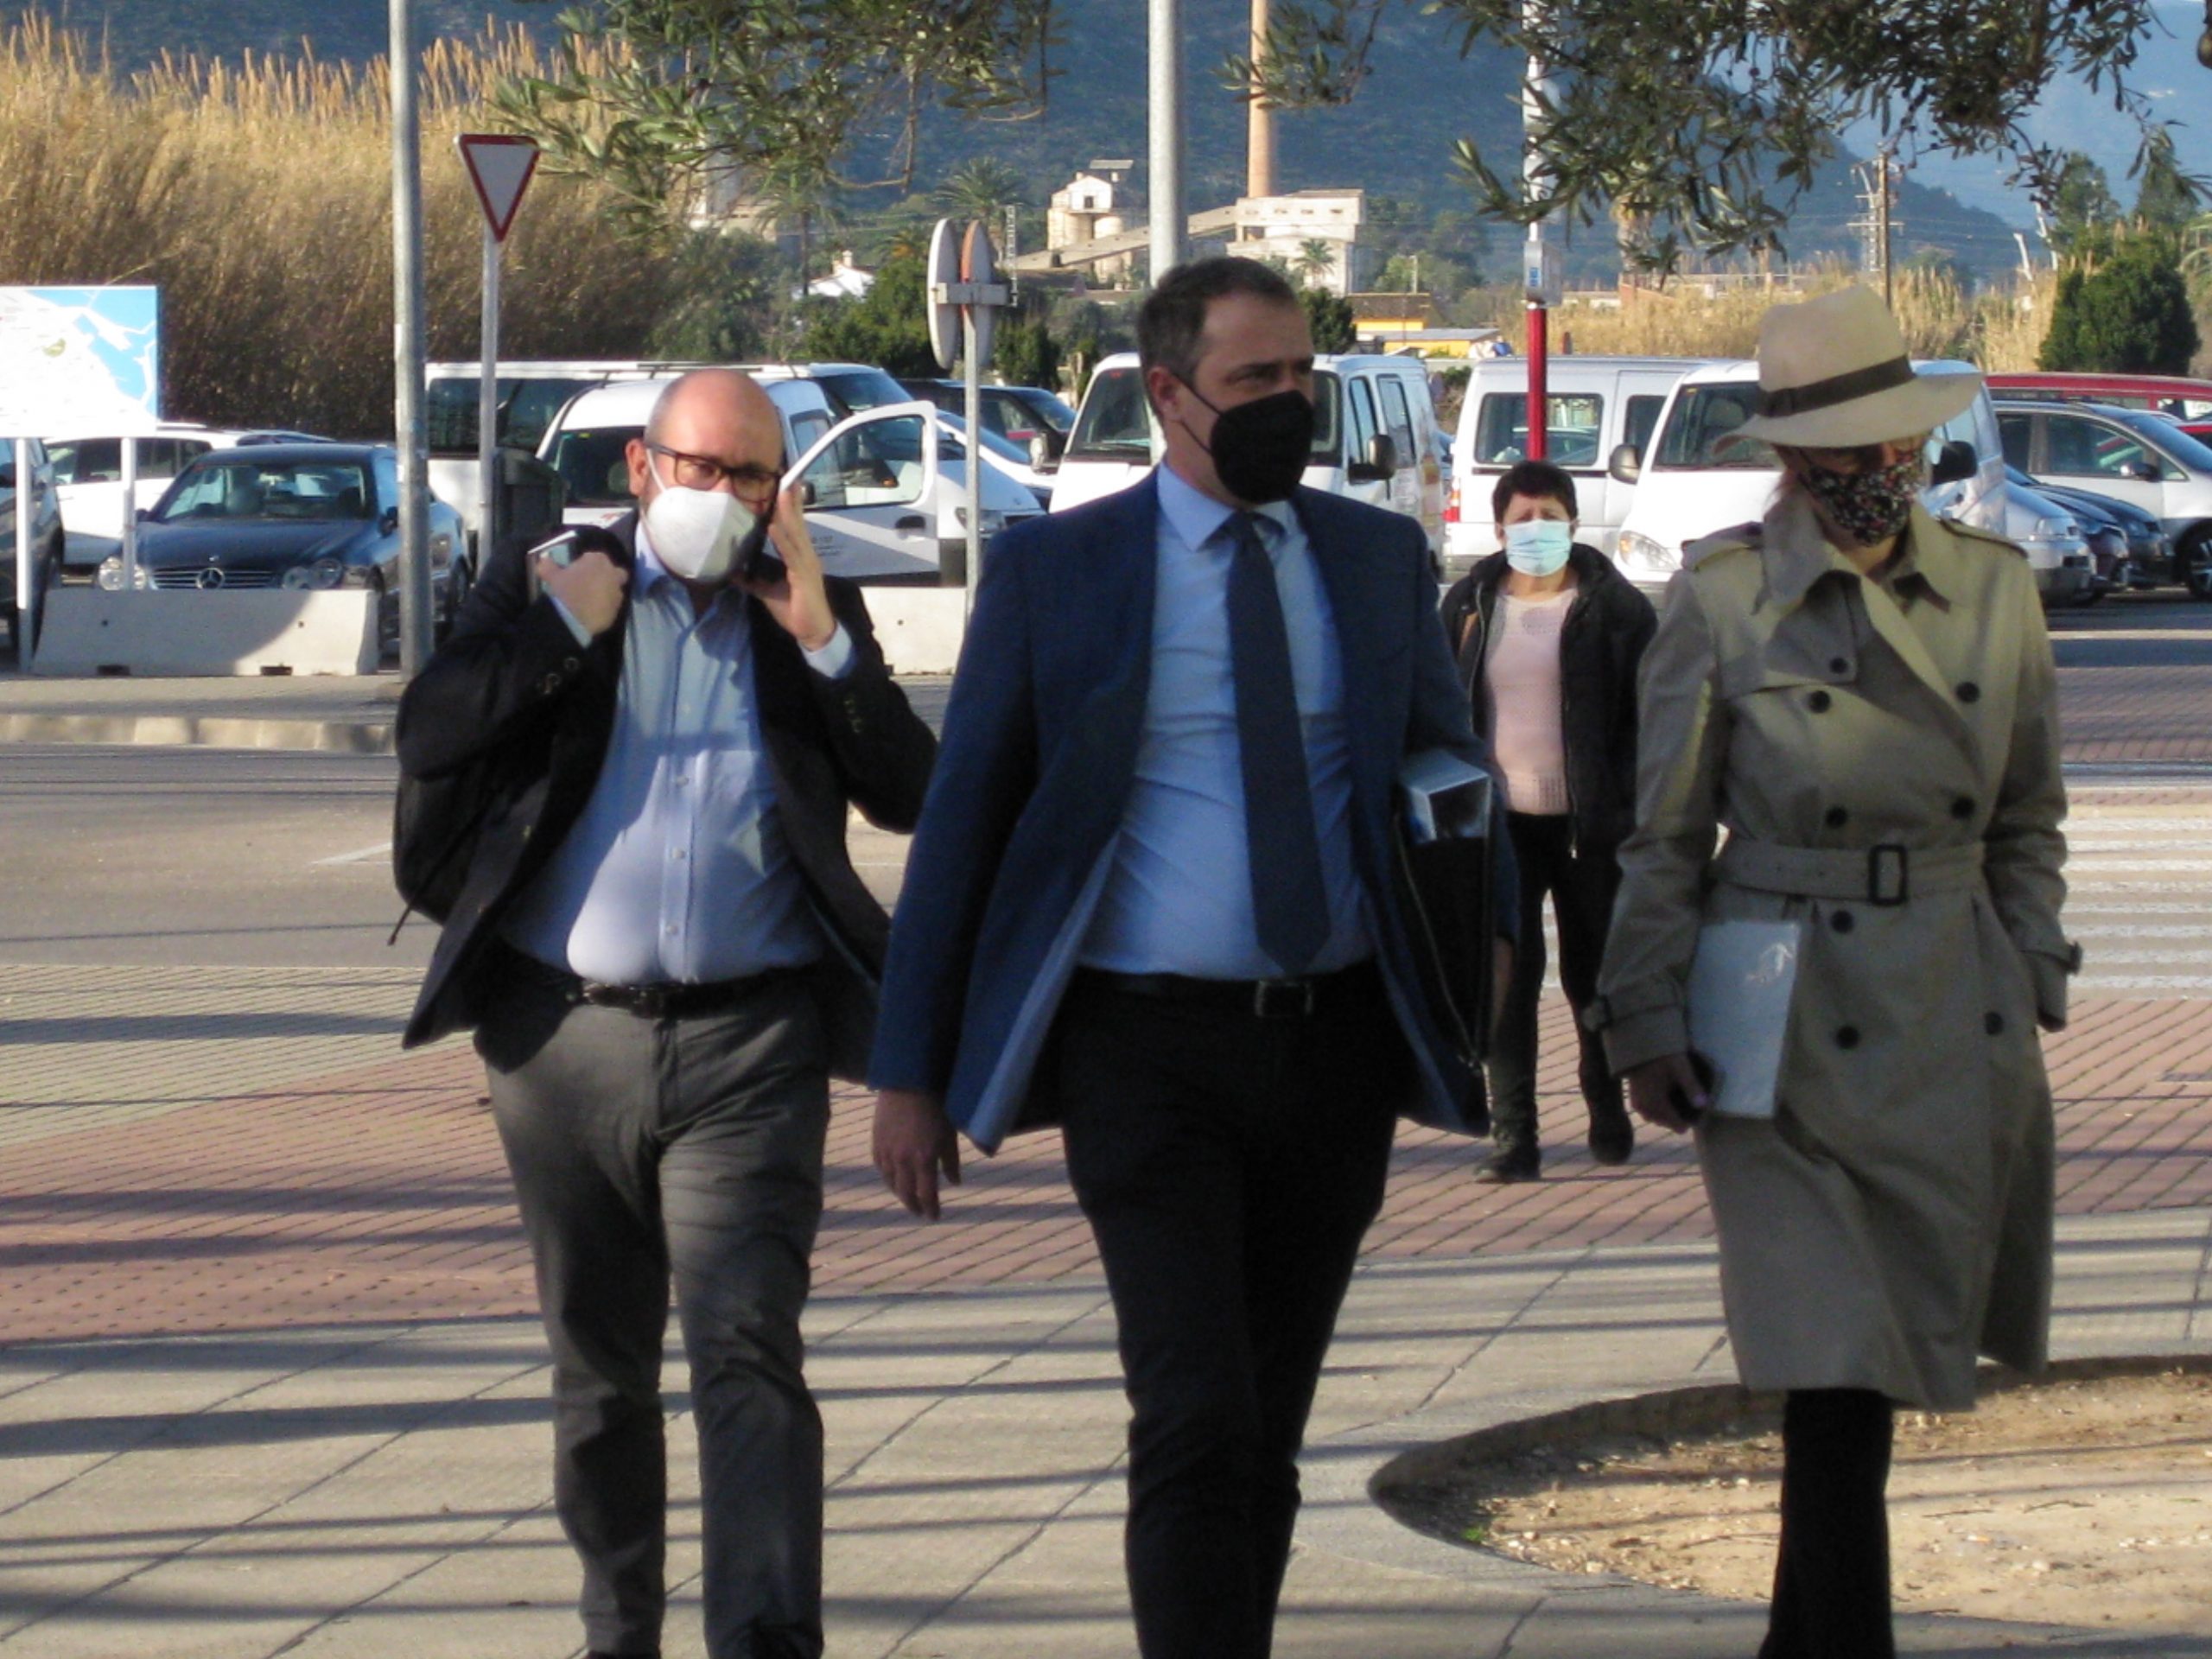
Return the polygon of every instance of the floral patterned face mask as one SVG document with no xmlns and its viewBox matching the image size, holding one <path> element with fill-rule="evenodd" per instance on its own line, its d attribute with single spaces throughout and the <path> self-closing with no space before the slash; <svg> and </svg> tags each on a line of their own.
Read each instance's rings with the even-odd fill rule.
<svg viewBox="0 0 2212 1659">
<path fill-rule="evenodd" d="M 1840 473 L 1808 465 L 1799 475 L 1808 492 L 1821 506 L 1834 526 L 1862 547 L 1876 545 L 1901 533 L 1908 521 L 1911 506 L 1927 484 L 1928 466 L 1923 454 L 1916 453 L 1891 466 L 1853 474 Z"/>
</svg>

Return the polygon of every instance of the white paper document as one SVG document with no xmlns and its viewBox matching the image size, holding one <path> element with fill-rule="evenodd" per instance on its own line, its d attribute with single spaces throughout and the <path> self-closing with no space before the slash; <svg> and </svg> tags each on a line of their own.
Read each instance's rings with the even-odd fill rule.
<svg viewBox="0 0 2212 1659">
<path fill-rule="evenodd" d="M 1688 987 L 1688 1029 L 1692 1048 L 1711 1064 L 1715 1075 L 1711 1094 L 1713 1111 L 1728 1116 L 1770 1118 L 1774 1116 L 1780 1065 L 1800 956 L 1801 928 L 1797 922 L 1737 921 L 1713 922 L 1701 928 Z"/>
</svg>

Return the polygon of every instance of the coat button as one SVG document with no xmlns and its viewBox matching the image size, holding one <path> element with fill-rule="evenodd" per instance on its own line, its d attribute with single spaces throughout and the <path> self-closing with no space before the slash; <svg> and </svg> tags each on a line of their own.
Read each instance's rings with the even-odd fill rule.
<svg viewBox="0 0 2212 1659">
<path fill-rule="evenodd" d="M 1854 1049 L 1858 1045 L 1861 1037 L 1858 1028 L 1853 1026 L 1847 1025 L 1838 1028 L 1834 1034 L 1834 1040 L 1839 1047 L 1847 1050 Z"/>
<path fill-rule="evenodd" d="M 1975 804 L 1970 798 L 1960 797 L 1954 799 L 1950 806 L 1950 814 L 1956 819 L 1963 820 L 1972 817 L 1975 809 Z"/>
<path fill-rule="evenodd" d="M 2005 1022 L 2001 1014 L 1994 1011 L 1986 1014 L 1984 1024 L 1985 1032 L 1991 1036 L 2001 1035 L 2005 1028 Z"/>
<path fill-rule="evenodd" d="M 1855 925 L 1854 917 L 1851 912 L 1840 910 L 1831 913 L 1830 923 L 1833 931 L 1840 934 L 1852 931 Z"/>
<path fill-rule="evenodd" d="M 1956 695 L 1961 702 L 1970 704 L 1978 701 L 1981 694 L 1979 685 L 1973 682 L 1967 682 L 1960 684 L 1956 689 Z"/>
<path fill-rule="evenodd" d="M 1823 713 L 1827 711 L 1831 705 L 1832 700 L 1830 694 L 1826 690 L 1816 690 L 1808 697 L 1808 706 L 1814 713 Z"/>
<path fill-rule="evenodd" d="M 1850 668 L 1849 660 L 1844 658 L 1839 657 L 1831 659 L 1828 665 L 1830 671 L 1840 676 L 1848 674 Z"/>
<path fill-rule="evenodd" d="M 1840 806 L 1833 806 L 1825 812 L 1824 820 L 1827 826 L 1832 829 L 1842 828 L 1847 822 L 1849 815 L 1847 810 Z"/>
</svg>

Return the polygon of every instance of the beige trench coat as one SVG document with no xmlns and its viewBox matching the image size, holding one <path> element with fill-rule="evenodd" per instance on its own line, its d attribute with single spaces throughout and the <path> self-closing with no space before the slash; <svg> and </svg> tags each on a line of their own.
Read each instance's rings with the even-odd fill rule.
<svg viewBox="0 0 2212 1659">
<path fill-rule="evenodd" d="M 1637 828 L 1621 850 L 1624 879 L 1593 1012 L 1617 1071 L 1688 1047 L 1682 992 L 1703 920 L 1796 918 L 1802 947 L 1774 1120 L 1707 1117 L 1696 1136 L 1719 1241 L 1724 1300 L 1741 1376 L 1751 1389 L 1868 1388 L 1917 1407 L 1969 1408 L 1977 1352 L 2031 1370 L 2046 1359 L 2053 1201 L 2051 1102 L 2036 1027 L 2064 1024 L 2066 976 L 2079 958 L 2060 931 L 2063 810 L 2053 661 L 2030 567 L 2009 543 L 1914 512 L 1900 557 L 1881 582 L 1867 579 L 1827 546 L 1808 503 L 1792 495 L 1764 520 L 1691 547 L 1643 664 Z M 1746 855 L 1812 849 L 1827 891 L 1811 897 L 1771 878 L 1741 886 L 1714 852 L 1721 827 Z M 1864 892 L 1836 887 L 1886 843 Z"/>
</svg>

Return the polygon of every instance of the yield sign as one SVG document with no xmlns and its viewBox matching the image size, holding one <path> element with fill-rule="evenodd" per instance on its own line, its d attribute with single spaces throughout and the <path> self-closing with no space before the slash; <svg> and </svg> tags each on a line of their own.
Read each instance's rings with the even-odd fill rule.
<svg viewBox="0 0 2212 1659">
<path fill-rule="evenodd" d="M 505 135 L 461 134 L 456 142 L 494 239 L 503 242 L 512 225 L 521 198 L 533 174 L 539 155 L 538 146 L 527 138 Z"/>
</svg>

